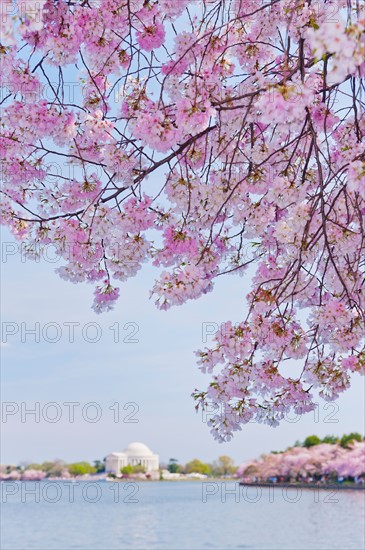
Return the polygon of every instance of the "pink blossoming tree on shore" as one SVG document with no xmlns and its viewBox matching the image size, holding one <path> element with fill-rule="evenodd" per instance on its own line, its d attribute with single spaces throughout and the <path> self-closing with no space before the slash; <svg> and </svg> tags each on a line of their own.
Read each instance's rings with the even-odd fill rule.
<svg viewBox="0 0 365 550">
<path fill-rule="evenodd" d="M 347 450 L 336 444 L 329 444 L 323 443 L 310 448 L 294 447 L 282 453 L 269 454 L 263 455 L 260 459 L 247 462 L 238 467 L 237 476 L 264 481 L 271 477 L 283 477 L 289 480 L 296 480 L 300 479 L 304 481 L 311 479 L 315 476 L 320 477 L 325 476 L 329 479 L 336 477 L 365 478 L 365 441 L 354 441 Z"/>
<path fill-rule="evenodd" d="M 247 314 L 237 326 L 229 322 L 216 334 L 214 346 L 197 352 L 200 368 L 213 376 L 207 391 L 194 391 L 197 407 L 224 403 L 224 412 L 213 416 L 209 424 L 218 439 L 229 439 L 234 431 L 253 418 L 276 425 L 290 408 L 298 415 L 314 409 L 314 390 L 330 401 L 349 387 L 351 373 L 364 373 L 364 353 L 361 340 L 364 325 L 363 260 L 365 196 L 364 117 L 363 86 L 365 48 L 363 3 L 355 1 L 249 0 L 40 0 L 24 2 L 1 0 L 1 33 L 2 115 L 0 148 L 2 160 L 2 219 L 16 238 L 22 240 L 31 257 L 52 243 L 65 260 L 58 275 L 74 283 L 88 282 L 94 285 L 94 308 L 98 313 L 111 309 L 119 296 L 118 282 L 133 277 L 147 260 L 162 270 L 151 290 L 158 308 L 165 309 L 197 298 L 213 289 L 215 279 L 226 274 L 241 275 L 253 272 Z M 282 367 L 286 364 L 302 365 L 300 375 L 285 375 Z"/>
</svg>

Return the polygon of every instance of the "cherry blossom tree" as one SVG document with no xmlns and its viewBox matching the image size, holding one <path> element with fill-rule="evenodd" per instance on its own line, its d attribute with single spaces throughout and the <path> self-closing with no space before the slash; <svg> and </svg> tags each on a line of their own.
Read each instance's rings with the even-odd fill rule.
<svg viewBox="0 0 365 550">
<path fill-rule="evenodd" d="M 13 470 L 12 470 L 8 473 L 0 472 L 0 481 L 16 481 L 20 480 L 21 476 L 21 474 L 15 469 Z"/>
<path fill-rule="evenodd" d="M 347 477 L 357 478 L 365 475 L 365 441 L 357 442 L 352 443 L 350 449 L 345 449 L 337 444 L 329 444 L 323 443 L 307 449 L 302 447 L 294 447 L 282 453 L 272 453 L 264 455 L 258 460 L 246 462 L 239 467 L 237 474 L 240 477 L 246 476 L 258 478 L 261 481 L 265 481 L 271 477 L 282 476 L 288 480 L 294 481 L 299 479 L 303 480 L 310 479 L 314 476 L 320 477 L 324 476 Z"/>
<path fill-rule="evenodd" d="M 27 470 L 26 470 L 22 473 L 21 478 L 24 481 L 39 481 L 45 478 L 47 473 L 40 470 L 29 469 Z"/>
<path fill-rule="evenodd" d="M 147 260 L 162 270 L 151 290 L 158 308 L 164 310 L 212 291 L 216 277 L 232 274 L 252 279 L 241 323 L 228 322 L 217 332 L 213 346 L 197 352 L 199 367 L 213 377 L 207 390 L 193 392 L 198 408 L 213 404 L 221 411 L 209 421 L 214 435 L 222 441 L 254 417 L 276 426 L 290 408 L 298 415 L 314 409 L 314 391 L 331 401 L 349 387 L 351 373 L 364 373 L 364 351 L 361 339 L 364 325 L 363 269 L 365 160 L 364 153 L 364 4 L 356 0 L 266 0 L 43 0 L 25 1 L 1 0 L 1 90 L 2 219 L 30 257 L 37 257 L 46 246 L 56 246 L 63 263 L 57 274 L 74 283 L 88 282 L 94 285 L 94 311 L 103 312 L 113 307 L 119 295 L 118 282 L 133 277 Z M 294 366 L 291 376 L 283 372 L 287 364 Z M 295 365 L 301 364 L 301 373 L 295 375 Z"/>
</svg>

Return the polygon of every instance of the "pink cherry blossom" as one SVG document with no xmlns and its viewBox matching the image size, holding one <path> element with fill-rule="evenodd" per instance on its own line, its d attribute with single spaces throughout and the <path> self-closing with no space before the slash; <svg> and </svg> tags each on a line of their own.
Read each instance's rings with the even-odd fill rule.
<svg viewBox="0 0 365 550">
<path fill-rule="evenodd" d="M 348 449 L 335 444 L 322 443 L 309 448 L 304 448 L 300 446 L 295 446 L 279 453 L 262 455 L 259 459 L 247 461 L 238 468 L 237 475 L 249 480 L 266 481 L 271 477 L 284 477 L 284 481 L 299 481 L 308 482 L 313 481 L 313 476 L 332 482 L 337 478 L 343 477 L 358 478 L 365 476 L 365 441 L 354 441 Z"/>
<path fill-rule="evenodd" d="M 142 30 L 136 32 L 136 38 L 138 43 L 142 49 L 148 52 L 160 47 L 163 43 L 165 39 L 165 31 L 164 27 L 162 23 L 158 23 L 148 26 L 144 26 Z"/>
<path fill-rule="evenodd" d="M 117 305 L 120 283 L 136 275 L 147 261 L 160 270 L 151 286 L 156 307 L 164 310 L 213 291 L 216 277 L 240 275 L 247 307 L 237 325 L 227 321 L 207 346 L 197 352 L 199 368 L 211 377 L 207 388 L 193 393 L 198 408 L 224 404 L 223 412 L 212 417 L 208 426 L 221 442 L 254 418 L 276 427 L 288 410 L 301 414 L 313 410 L 318 396 L 330 401 L 349 388 L 353 375 L 365 374 L 363 261 L 365 200 L 365 118 L 361 95 L 365 70 L 364 7 L 356 1 L 339 0 L 336 21 L 330 20 L 327 1 L 303 4 L 285 0 L 260 5 L 253 0 L 234 0 L 228 11 L 221 1 L 160 0 L 155 2 L 107 0 L 88 2 L 39 0 L 32 11 L 28 2 L 2 1 L 0 58 L 3 81 L 1 134 L 0 139 L 2 186 L 1 218 L 16 238 L 22 241 L 29 257 L 39 258 L 41 248 L 54 243 L 63 262 L 55 268 L 60 277 L 74 283 L 93 284 L 95 312 L 102 313 Z"/>
</svg>

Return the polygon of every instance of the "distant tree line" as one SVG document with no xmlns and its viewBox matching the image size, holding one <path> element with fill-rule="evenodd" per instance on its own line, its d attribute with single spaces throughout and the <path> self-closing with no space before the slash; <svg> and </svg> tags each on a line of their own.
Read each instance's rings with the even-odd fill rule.
<svg viewBox="0 0 365 550">
<path fill-rule="evenodd" d="M 294 446 L 302 446 L 308 448 L 322 443 L 333 444 L 337 444 L 344 448 L 350 448 L 351 444 L 355 441 L 362 442 L 363 438 L 360 433 L 354 432 L 349 433 L 351 434 L 345 434 L 340 438 L 336 436 L 332 435 L 326 435 L 322 440 L 316 435 L 312 435 L 307 437 L 302 444 L 296 445 Z"/>
<path fill-rule="evenodd" d="M 357 484 L 365 487 L 365 440 L 359 433 L 353 432 L 349 434 L 344 434 L 341 438 L 333 435 L 328 435 L 321 439 L 315 435 L 308 436 L 302 443 L 298 441 L 293 446 L 288 448 L 284 451 L 267 454 L 263 454 L 260 458 L 247 461 L 238 468 L 237 475 L 247 482 L 272 482 L 309 483 L 313 482 L 326 483 Z"/>
<path fill-rule="evenodd" d="M 218 460 L 211 463 L 205 463 L 196 458 L 185 464 L 186 465 L 179 464 L 177 459 L 171 458 L 167 466 L 167 470 L 171 473 L 177 473 L 186 474 L 197 473 L 210 476 L 217 477 L 230 476 L 235 474 L 237 470 L 237 466 L 235 466 L 232 458 L 226 455 L 221 455 Z"/>
<path fill-rule="evenodd" d="M 93 465 L 86 461 L 82 461 L 68 464 L 64 461 L 60 459 L 56 459 L 53 461 L 46 461 L 42 463 L 21 463 L 20 465 L 16 466 L 9 465 L 4 468 L 5 474 L 15 470 L 20 471 L 35 471 L 44 472 L 47 477 L 63 477 L 68 474 L 72 476 L 101 473 L 105 471 L 105 466 L 104 461 L 98 460 L 94 461 Z"/>
<path fill-rule="evenodd" d="M 92 464 L 86 461 L 75 462 L 67 464 L 64 460 L 56 459 L 53 461 L 48 461 L 41 463 L 23 463 L 17 466 L 5 466 L 3 469 L 5 474 L 15 470 L 20 472 L 27 471 L 35 471 L 44 472 L 47 477 L 53 477 L 78 476 L 101 473 L 105 472 L 105 460 L 95 460 Z M 171 458 L 165 468 L 171 473 L 177 473 L 186 474 L 197 473 L 214 477 L 231 476 L 235 474 L 237 469 L 232 458 L 223 454 L 215 461 L 211 463 L 207 463 L 195 458 L 184 465 L 179 463 L 177 459 Z M 146 468 L 141 465 L 127 465 L 121 469 L 121 474 L 125 476 L 142 473 L 146 473 Z"/>
<path fill-rule="evenodd" d="M 90 474 L 96 474 L 105 472 L 105 459 L 101 460 L 94 460 L 93 464 L 86 461 L 75 462 L 68 464 L 64 461 L 56 458 L 54 461 L 48 461 L 41 463 L 22 463 L 17 466 L 9 465 L 1 467 L 3 473 L 8 474 L 12 471 L 24 472 L 25 471 L 42 472 L 48 477 L 80 476 Z M 214 477 L 227 477 L 235 475 L 238 469 L 232 458 L 226 455 L 222 455 L 215 461 L 211 463 L 206 463 L 196 458 L 188 462 L 184 465 L 179 463 L 178 459 L 171 457 L 165 468 L 171 473 L 189 474 L 196 473 Z M 327 435 L 321 439 L 316 435 L 311 435 L 305 438 L 304 442 L 296 441 L 293 446 L 289 447 L 284 451 L 271 451 L 270 455 L 276 455 L 283 454 L 298 447 L 309 448 L 324 444 L 338 445 L 344 449 L 350 449 L 353 443 L 364 441 L 363 437 L 360 433 L 352 432 L 341 437 L 333 435 Z M 142 473 L 146 473 L 146 468 L 141 465 L 133 466 L 129 465 L 121 468 L 121 473 L 126 476 Z"/>
</svg>

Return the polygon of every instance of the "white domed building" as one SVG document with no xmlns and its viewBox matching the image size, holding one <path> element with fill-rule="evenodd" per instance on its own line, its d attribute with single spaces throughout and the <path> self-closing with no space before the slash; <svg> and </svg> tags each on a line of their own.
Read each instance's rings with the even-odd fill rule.
<svg viewBox="0 0 365 550">
<path fill-rule="evenodd" d="M 106 463 L 105 468 L 108 473 L 120 474 L 121 468 L 129 465 L 134 466 L 140 465 L 145 467 L 147 472 L 159 470 L 159 456 L 153 453 L 145 444 L 138 442 L 134 442 L 129 444 L 123 452 L 113 452 L 106 457 Z"/>
</svg>

